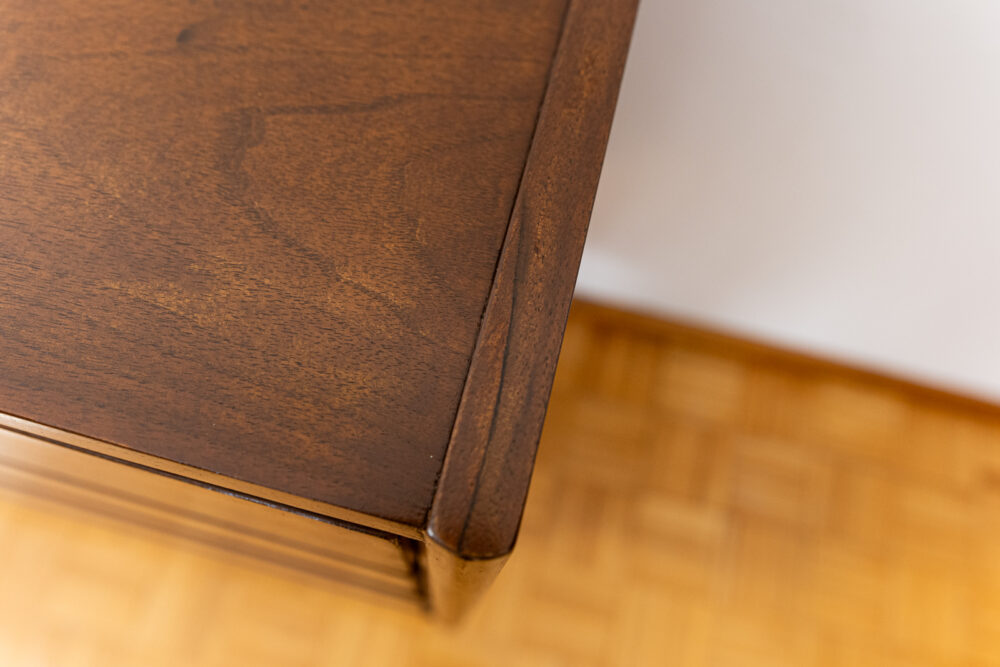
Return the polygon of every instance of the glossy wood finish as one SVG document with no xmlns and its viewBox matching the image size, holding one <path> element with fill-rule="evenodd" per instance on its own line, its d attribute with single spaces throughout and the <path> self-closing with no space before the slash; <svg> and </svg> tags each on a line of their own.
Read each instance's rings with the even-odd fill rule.
<svg viewBox="0 0 1000 667">
<path fill-rule="evenodd" d="M 434 488 L 561 24 L 563 2 L 339 2 L 103 3 L 71 0 L 5 5 L 0 98 L 0 241 L 0 410 L 241 479 L 414 526 L 423 521 Z"/>
<path fill-rule="evenodd" d="M 419 605 L 422 597 L 419 583 L 413 575 L 418 549 L 415 541 L 383 532 L 359 527 L 285 507 L 277 507 L 258 498 L 224 491 L 206 484 L 196 484 L 106 456 L 97 455 L 0 426 L 0 486 L 94 512 L 324 578 L 346 586 L 359 588 Z"/>
<path fill-rule="evenodd" d="M 143 3 L 46 0 L 3 4 L 0 47 L 0 411 L 68 443 L 77 437 L 167 472 L 409 537 L 431 532 L 452 563 L 426 575 L 450 590 L 473 579 L 463 561 L 504 558 L 516 534 L 635 12 L 635 0 L 289 3 L 278 0 Z"/>
<path fill-rule="evenodd" d="M 448 606 L 445 599 L 463 608 L 467 582 L 472 581 L 470 596 L 500 569 L 487 561 L 504 559 L 513 548 L 521 518 L 599 175 L 637 3 L 617 0 L 594 0 L 570 4 L 561 40 L 479 334 L 428 527 L 429 538 L 456 556 L 446 568 L 431 568 L 431 593 L 440 609 Z"/>
</svg>

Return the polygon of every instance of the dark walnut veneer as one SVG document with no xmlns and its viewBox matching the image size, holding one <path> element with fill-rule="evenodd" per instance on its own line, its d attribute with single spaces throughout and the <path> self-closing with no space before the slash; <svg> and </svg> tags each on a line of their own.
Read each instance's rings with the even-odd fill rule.
<svg viewBox="0 0 1000 667">
<path fill-rule="evenodd" d="M 100 484 L 106 497 L 168 499 L 189 484 L 202 515 L 217 513 L 213 493 L 256 506 L 227 518 L 229 529 L 256 534 L 260 511 L 302 513 L 337 532 L 357 530 L 367 537 L 344 548 L 364 552 L 369 538 L 391 542 L 390 558 L 412 582 L 403 586 L 444 615 L 455 616 L 495 573 L 515 541 L 635 13 L 635 0 L 281 2 L 277 0 L 170 1 L 155 3 L 34 0 L 8 3 L 0 16 L 0 411 L 8 470 L 30 468 L 42 478 Z M 110 465 L 170 478 L 168 487 L 102 473 Z M 49 455 L 61 446 L 73 457 Z"/>
</svg>

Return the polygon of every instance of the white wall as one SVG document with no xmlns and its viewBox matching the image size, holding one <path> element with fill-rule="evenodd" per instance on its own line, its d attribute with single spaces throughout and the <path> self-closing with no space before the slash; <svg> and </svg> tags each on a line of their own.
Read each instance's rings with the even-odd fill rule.
<svg viewBox="0 0 1000 667">
<path fill-rule="evenodd" d="M 641 7 L 578 285 L 579 294 L 699 322 L 967 393 L 1000 400 L 1000 0 L 646 0 Z"/>
</svg>

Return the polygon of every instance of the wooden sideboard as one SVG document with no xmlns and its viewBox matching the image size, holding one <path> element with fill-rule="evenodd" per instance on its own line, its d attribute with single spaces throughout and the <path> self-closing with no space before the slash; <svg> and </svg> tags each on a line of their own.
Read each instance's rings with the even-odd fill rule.
<svg viewBox="0 0 1000 667">
<path fill-rule="evenodd" d="M 632 27 L 635 0 L 289 2 L 274 0 L 142 3 L 41 0 L 7 5 L 0 24 L 0 482 L 307 570 L 456 617 L 491 580 L 514 546 Z"/>
</svg>

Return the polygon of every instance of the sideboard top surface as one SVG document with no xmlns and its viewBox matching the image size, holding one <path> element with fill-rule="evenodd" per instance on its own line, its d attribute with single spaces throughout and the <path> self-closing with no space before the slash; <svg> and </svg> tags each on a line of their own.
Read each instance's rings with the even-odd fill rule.
<svg viewBox="0 0 1000 667">
<path fill-rule="evenodd" d="M 82 0 L 14 0 L 0 19 L 0 411 L 224 476 L 416 527 L 426 520 L 449 443 L 566 16 L 564 0 L 498 1 L 193 1 L 93 3 Z"/>
</svg>

